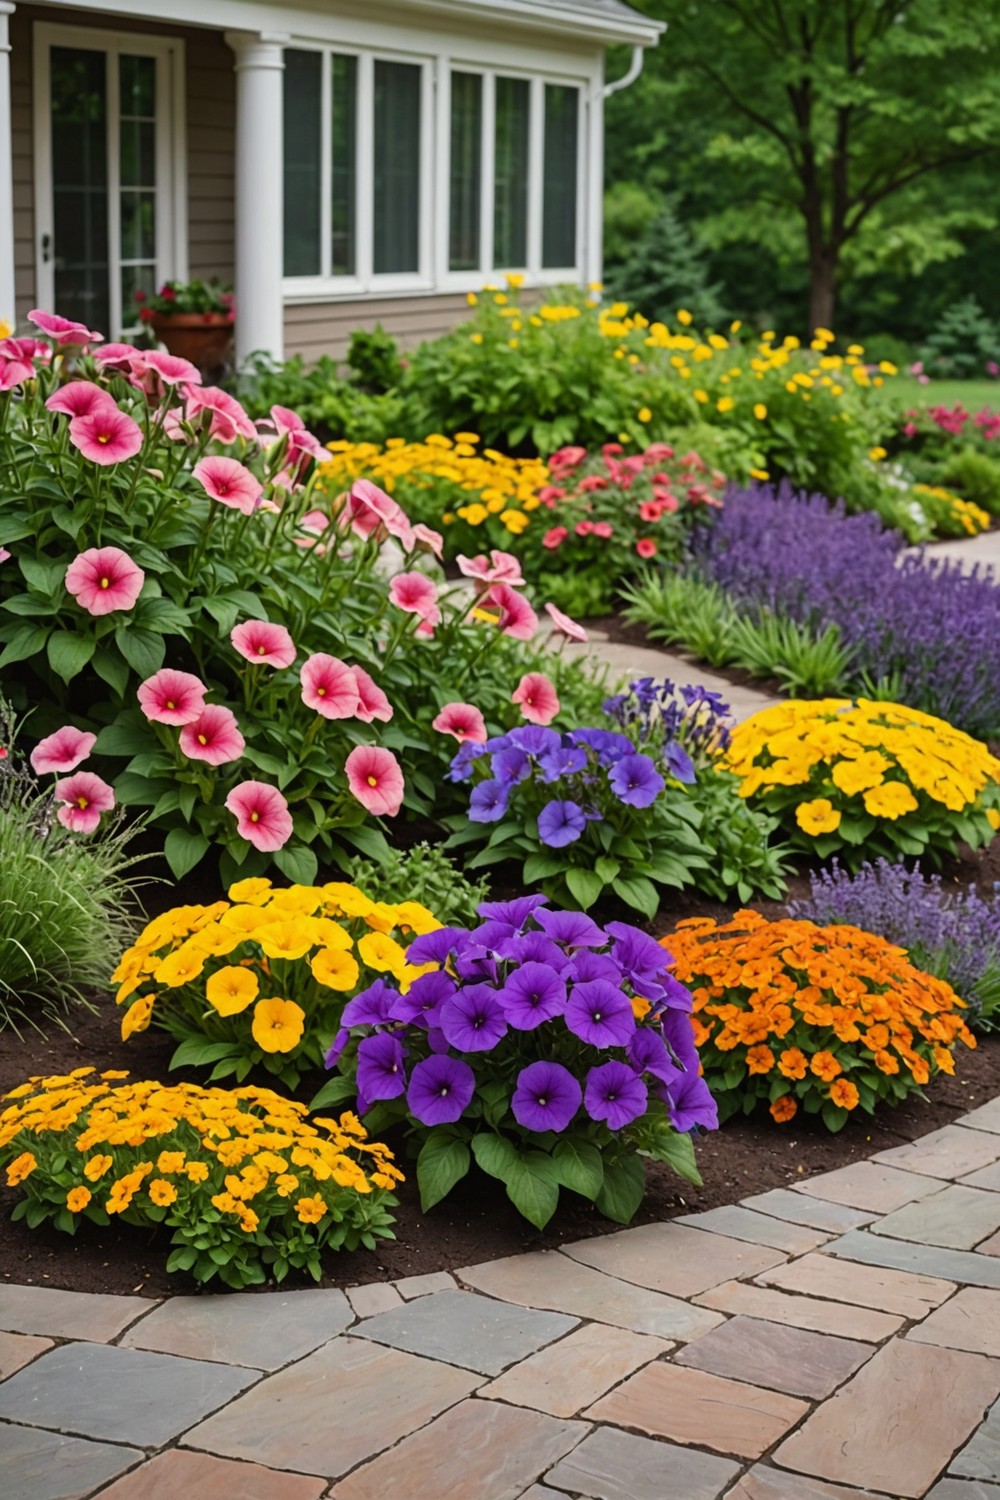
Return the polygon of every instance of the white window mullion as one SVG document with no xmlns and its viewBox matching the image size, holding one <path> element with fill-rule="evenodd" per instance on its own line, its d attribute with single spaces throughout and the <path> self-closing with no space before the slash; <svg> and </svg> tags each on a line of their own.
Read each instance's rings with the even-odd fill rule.
<svg viewBox="0 0 1000 1500">
<path fill-rule="evenodd" d="M 483 75 L 482 99 L 481 186 L 480 272 L 487 277 L 493 273 L 494 249 L 495 148 L 495 73 L 489 72 Z"/>
<path fill-rule="evenodd" d="M 108 338 L 117 340 L 123 330 L 123 315 L 121 291 L 122 273 L 121 217 L 120 86 L 120 50 L 111 47 L 106 53 L 106 102 L 107 124 L 109 306 L 111 327 Z"/>
<path fill-rule="evenodd" d="M 530 276 L 536 278 L 540 275 L 542 263 L 542 245 L 544 174 L 544 82 L 541 77 L 531 79 L 529 138 L 528 233 L 527 237 L 528 253 L 527 269 Z"/>
<path fill-rule="evenodd" d="M 325 280 L 332 275 L 332 58 L 329 49 L 322 52 L 320 107 L 320 273 Z"/>
<path fill-rule="evenodd" d="M 374 206 L 373 183 L 374 159 L 374 62 L 371 54 L 364 53 L 359 56 L 358 67 L 357 175 L 356 186 L 357 241 L 356 246 L 356 267 L 359 284 L 366 289 L 370 287 L 373 271 L 373 222 Z"/>
</svg>

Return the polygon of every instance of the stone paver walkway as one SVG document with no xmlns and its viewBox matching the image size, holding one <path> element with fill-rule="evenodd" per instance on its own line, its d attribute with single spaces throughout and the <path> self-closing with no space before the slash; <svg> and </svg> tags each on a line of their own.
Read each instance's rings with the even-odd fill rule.
<svg viewBox="0 0 1000 1500">
<path fill-rule="evenodd" d="M 1000 1500 L 1000 1098 L 918 1141 L 743 1203 L 462 1270 L 340 1290 L 149 1299 L 75 1294 L 34 1286 L 0 1287 L 0 1495 L 5 1500 L 322 1500 L 863 1500 Z"/>
<path fill-rule="evenodd" d="M 589 643 L 585 645 L 567 642 L 561 648 L 568 657 L 588 657 L 598 670 L 606 668 L 609 691 L 613 691 L 619 681 L 624 683 L 640 677 L 668 678 L 678 686 L 701 685 L 711 691 L 717 691 L 730 706 L 734 719 L 740 721 L 780 700 L 767 692 L 734 683 L 719 676 L 692 656 L 668 650 L 650 642 L 644 645 L 613 640 L 600 628 L 588 627 Z"/>
</svg>

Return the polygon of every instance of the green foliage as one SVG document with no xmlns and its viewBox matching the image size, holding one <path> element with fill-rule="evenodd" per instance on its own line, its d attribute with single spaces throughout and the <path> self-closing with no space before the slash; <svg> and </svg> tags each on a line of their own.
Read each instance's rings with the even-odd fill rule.
<svg viewBox="0 0 1000 1500">
<path fill-rule="evenodd" d="M 1000 360 L 1000 322 L 986 315 L 976 297 L 969 295 L 949 307 L 938 320 L 921 351 L 921 357 L 929 372 L 945 378 L 973 379 L 984 374 L 987 363 Z"/>
<path fill-rule="evenodd" d="M 399 353 L 396 339 L 377 324 L 373 331 L 355 330 L 350 337 L 346 360 L 352 384 L 373 395 L 384 394 L 401 385 L 404 369 Z"/>
<path fill-rule="evenodd" d="M 779 822 L 751 809 L 739 795 L 737 779 L 717 763 L 700 769 L 696 781 L 688 790 L 689 801 L 699 814 L 705 850 L 709 856 L 707 869 L 700 871 L 697 878 L 698 887 L 705 894 L 721 901 L 738 899 L 743 905 L 755 896 L 778 900 L 783 898 L 787 890 L 788 846 L 773 838 Z"/>
<path fill-rule="evenodd" d="M 616 179 L 607 186 L 604 196 L 604 222 L 603 249 L 606 277 L 609 269 L 616 267 L 626 260 L 635 242 L 644 235 L 662 206 L 662 195 L 648 188 L 641 182 Z"/>
<path fill-rule="evenodd" d="M 955 492 L 965 500 L 980 506 L 994 516 L 1000 516 L 1000 461 L 969 446 L 948 456 L 936 467 L 935 482 Z"/>
<path fill-rule="evenodd" d="M 720 286 L 709 282 L 705 256 L 671 202 L 663 205 L 629 246 L 619 263 L 605 274 L 608 295 L 628 301 L 652 320 L 670 321 L 678 307 L 690 310 L 700 325 L 717 326 L 727 317 Z"/>
<path fill-rule="evenodd" d="M 415 901 L 426 907 L 445 925 L 470 925 L 474 922 L 478 905 L 488 898 L 490 884 L 486 879 L 471 880 L 449 859 L 441 846 L 421 842 L 404 850 L 389 848 L 383 858 L 377 862 L 357 856 L 349 864 L 346 876 L 374 901 L 389 903 Z"/>
</svg>

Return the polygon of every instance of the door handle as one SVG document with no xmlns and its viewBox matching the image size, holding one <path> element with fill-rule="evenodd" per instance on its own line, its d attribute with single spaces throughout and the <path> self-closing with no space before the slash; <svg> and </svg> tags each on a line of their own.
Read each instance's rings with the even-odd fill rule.
<svg viewBox="0 0 1000 1500">
<path fill-rule="evenodd" d="M 41 252 L 43 264 L 46 264 L 51 260 L 52 240 L 51 234 L 47 233 L 43 233 L 41 237 Z"/>
</svg>

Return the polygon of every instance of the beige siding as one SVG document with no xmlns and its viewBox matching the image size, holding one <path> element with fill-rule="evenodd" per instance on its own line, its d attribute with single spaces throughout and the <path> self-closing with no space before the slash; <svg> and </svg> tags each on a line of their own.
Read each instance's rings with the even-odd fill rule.
<svg viewBox="0 0 1000 1500">
<path fill-rule="evenodd" d="M 405 349 L 448 331 L 470 313 L 464 293 L 411 295 L 380 299 L 362 299 L 332 303 L 285 304 L 285 356 L 300 354 L 310 363 L 325 353 L 337 358 L 345 353 L 351 332 L 356 329 L 372 330 L 378 324 L 397 337 Z"/>
</svg>

